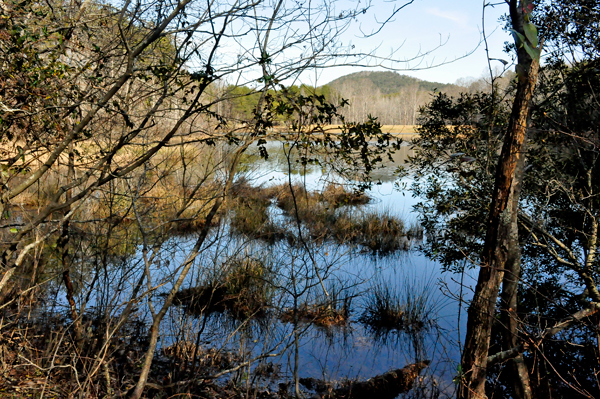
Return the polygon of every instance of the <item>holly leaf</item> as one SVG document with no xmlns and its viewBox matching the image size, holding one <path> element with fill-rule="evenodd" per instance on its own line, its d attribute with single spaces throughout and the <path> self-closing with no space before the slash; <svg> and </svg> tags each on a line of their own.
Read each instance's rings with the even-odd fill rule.
<svg viewBox="0 0 600 399">
<path fill-rule="evenodd" d="M 513 29 L 510 29 L 510 33 L 511 32 L 518 47 L 522 46 L 526 41 L 525 39 L 527 39 L 522 34 Z"/>
</svg>

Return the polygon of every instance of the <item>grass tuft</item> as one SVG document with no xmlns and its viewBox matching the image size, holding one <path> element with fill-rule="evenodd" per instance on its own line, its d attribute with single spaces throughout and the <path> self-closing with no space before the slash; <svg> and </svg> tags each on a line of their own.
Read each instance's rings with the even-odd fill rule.
<svg viewBox="0 0 600 399">
<path fill-rule="evenodd" d="M 422 284 L 406 279 L 401 292 L 396 288 L 383 282 L 377 283 L 371 290 L 366 298 L 364 310 L 358 320 L 375 332 L 384 334 L 393 330 L 418 331 L 431 325 L 433 321 L 434 304 L 433 299 L 434 285 L 432 281 Z"/>
<path fill-rule="evenodd" d="M 223 272 L 208 283 L 197 287 L 193 287 L 181 290 L 176 295 L 174 301 L 175 305 L 183 305 L 187 311 L 193 314 L 209 314 L 215 312 L 227 312 L 239 319 L 246 319 L 253 316 L 264 316 L 271 303 L 271 291 L 269 281 L 271 272 L 264 262 L 254 258 L 248 257 L 246 258 L 235 258 L 223 265 Z"/>
<path fill-rule="evenodd" d="M 333 285 L 328 288 L 329 297 L 322 301 L 313 304 L 303 303 L 296 311 L 296 317 L 293 308 L 284 310 L 280 316 L 280 321 L 292 323 L 295 317 L 299 321 L 326 328 L 344 326 L 348 324 L 350 319 L 350 314 L 353 296 L 345 288 L 335 285 Z"/>
<path fill-rule="evenodd" d="M 249 237 L 263 240 L 272 243 L 286 237 L 286 232 L 269 217 L 268 209 L 271 204 L 271 199 L 275 197 L 275 192 L 273 188 L 265 188 L 261 186 L 256 187 L 251 185 L 245 178 L 239 178 L 232 188 L 232 211 L 230 217 L 230 226 L 236 233 L 245 235 Z"/>
</svg>

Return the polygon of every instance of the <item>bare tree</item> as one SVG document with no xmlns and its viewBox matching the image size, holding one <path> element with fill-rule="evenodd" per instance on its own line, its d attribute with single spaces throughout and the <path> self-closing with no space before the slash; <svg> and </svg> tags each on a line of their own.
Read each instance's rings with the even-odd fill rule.
<svg viewBox="0 0 600 399">
<path fill-rule="evenodd" d="M 85 362 L 85 375 L 76 374 L 80 364 L 73 366 L 76 388 L 82 395 L 97 388 L 94 381 L 103 372 L 107 391 L 110 387 L 109 361 L 118 354 L 116 336 L 133 321 L 139 304 L 147 303 L 151 318 L 141 370 L 131 396 L 140 398 L 147 383 L 160 335 L 160 326 L 177 293 L 202 254 L 211 245 L 210 230 L 223 216 L 239 163 L 246 149 L 274 135 L 276 101 L 271 94 L 287 80 L 294 81 L 305 69 L 324 66 L 332 58 L 348 55 L 336 46 L 339 35 L 366 9 L 362 7 L 340 10 L 336 2 L 238 1 L 217 2 L 175 1 L 127 1 L 117 6 L 88 1 L 65 4 L 51 1 L 2 3 L 4 17 L 0 22 L 0 116 L 2 180 L 0 206 L 1 215 L 12 215 L 2 227 L 0 296 L 3 310 L 21 301 L 27 293 L 41 288 L 40 276 L 52 275 L 51 258 L 60 250 L 60 270 L 74 327 L 75 352 L 63 342 L 66 334 L 46 348 L 51 355 L 50 367 L 42 368 L 48 377 L 62 368 L 54 363 L 63 353 L 78 353 L 78 362 Z M 245 119 L 228 119 L 227 103 L 238 94 L 225 88 L 230 84 L 247 86 L 257 98 L 252 114 Z M 177 260 L 164 259 L 164 249 L 172 232 L 193 226 L 194 241 Z M 83 320 L 95 300 L 102 325 L 91 335 L 92 324 Z M 141 247 L 141 259 L 112 262 L 134 252 Z M 309 121 L 321 125 L 330 120 L 315 113 Z M 115 264 L 124 266 L 114 278 L 107 273 Z M 361 151 L 355 146 L 344 153 L 350 159 Z M 49 260 L 43 271 L 38 262 L 45 257 Z M 88 257 L 99 261 L 90 271 Z M 31 355 L 30 364 L 46 362 Z"/>
</svg>

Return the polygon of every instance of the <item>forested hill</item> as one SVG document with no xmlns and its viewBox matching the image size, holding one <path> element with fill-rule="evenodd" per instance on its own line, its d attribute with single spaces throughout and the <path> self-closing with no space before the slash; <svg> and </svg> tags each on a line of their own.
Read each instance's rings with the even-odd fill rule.
<svg viewBox="0 0 600 399">
<path fill-rule="evenodd" d="M 365 121 L 369 115 L 376 116 L 383 125 L 415 125 L 418 121 L 418 113 L 420 108 L 431 100 L 434 89 L 455 96 L 468 88 L 452 84 L 445 84 L 425 81 L 393 72 L 373 72 L 364 71 L 340 77 L 321 88 L 332 94 L 348 100 L 350 104 L 341 111 L 347 120 L 358 121 Z"/>
<path fill-rule="evenodd" d="M 358 86 L 366 84 L 377 89 L 383 94 L 396 94 L 407 88 L 417 86 L 419 91 L 426 91 L 430 92 L 436 90 L 445 92 L 448 91 L 457 91 L 462 87 L 452 84 L 448 84 L 425 81 L 412 77 L 388 71 L 383 72 L 367 71 L 362 71 L 343 76 L 330 82 L 326 85 L 338 90 L 349 85 L 354 86 Z"/>
<path fill-rule="evenodd" d="M 379 122 L 385 125 L 415 125 L 418 121 L 419 109 L 431 100 L 435 89 L 455 97 L 462 92 L 469 91 L 474 81 L 465 81 L 465 85 L 446 84 L 425 81 L 393 72 L 371 72 L 363 71 L 341 77 L 325 85 L 315 88 L 303 85 L 289 87 L 290 90 L 298 92 L 314 92 L 324 95 L 328 100 L 337 103 L 343 98 L 349 101 L 344 108 L 339 110 L 347 120 L 356 122 L 365 121 L 369 115 L 377 117 Z M 251 89 L 243 86 L 228 86 L 227 91 L 231 98 L 228 102 L 228 116 L 242 120 L 251 119 L 258 100 L 260 96 Z"/>
</svg>

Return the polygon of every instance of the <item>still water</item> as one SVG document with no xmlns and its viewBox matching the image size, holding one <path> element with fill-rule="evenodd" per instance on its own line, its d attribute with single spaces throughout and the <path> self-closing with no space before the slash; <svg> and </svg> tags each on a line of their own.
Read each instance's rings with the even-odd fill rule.
<svg viewBox="0 0 600 399">
<path fill-rule="evenodd" d="M 326 287 L 352 297 L 350 321 L 346 326 L 326 328 L 301 323 L 297 352 L 293 324 L 281 322 L 276 318 L 247 321 L 245 326 L 228 319 L 223 315 L 209 315 L 202 341 L 210 345 L 245 351 L 250 357 L 277 353 L 267 360 L 280 366 L 283 373 L 289 375 L 293 371 L 296 352 L 298 356 L 299 376 L 339 380 L 345 378 L 368 378 L 417 361 L 430 360 L 432 365 L 424 373 L 424 383 L 435 384 L 442 393 L 449 394 L 455 389 L 452 379 L 457 373 L 457 366 L 460 358 L 459 339 L 466 330 L 466 311 L 458 298 L 469 299 L 470 291 L 460 288 L 473 284 L 471 275 L 459 276 L 441 273 L 438 264 L 424 257 L 418 250 L 418 243 L 414 243 L 409 250 L 386 256 L 379 256 L 352 248 L 329 243 L 315 244 L 302 248 L 281 242 L 272 245 L 235 238 L 225 232 L 211 249 L 203 253 L 204 270 L 193 273 L 186 283 L 190 286 L 201 283 L 208 269 L 207 264 L 219 265 L 221 260 L 240 252 L 245 256 L 268 258 L 277 268 L 275 282 L 289 292 L 293 283 L 298 290 L 307 290 L 298 296 L 301 301 L 317 301 L 325 296 L 312 267 L 320 270 Z M 400 299 L 411 295 L 427 297 L 428 324 L 419 331 L 393 330 L 382 334 L 363 325 L 358 320 L 366 305 L 366 299 L 374 286 L 388 286 Z M 328 182 L 340 179 L 333 175 L 325 176 L 318 165 L 289 171 L 287 160 L 277 148 L 278 143 L 269 143 L 270 160 L 252 163 L 244 171 L 244 177 L 255 185 L 266 186 L 300 182 L 310 190 L 319 190 Z M 373 199 L 366 207 L 401 217 L 407 223 L 417 221 L 411 207 L 419 201 L 401 188 L 392 173 L 411 153 L 407 146 L 395 155 L 395 163 L 373 174 L 379 182 L 366 192 Z M 195 326 L 199 322 L 176 306 L 171 311 L 174 338 L 179 334 L 179 323 L 183 319 Z M 292 292 L 277 294 L 276 301 L 280 308 L 292 307 Z M 274 204 L 271 212 L 279 212 Z M 298 276 L 292 282 L 292 275 Z M 169 324 L 166 320 L 166 332 Z"/>
<path fill-rule="evenodd" d="M 336 380 L 357 378 L 366 379 L 418 361 L 430 360 L 431 364 L 423 373 L 422 383 L 444 395 L 452 395 L 460 356 L 460 341 L 466 331 L 466 314 L 464 303 L 472 295 L 468 287 L 475 285 L 473 278 L 468 272 L 462 276 L 441 273 L 439 265 L 423 256 L 418 249 L 419 243 L 413 242 L 409 249 L 385 256 L 379 255 L 346 245 L 306 240 L 303 245 L 282 240 L 271 244 L 234 234 L 226 223 L 212 231 L 207 244 L 200 253 L 182 285 L 183 289 L 201 286 L 222 272 L 223 265 L 232 259 L 259 259 L 269 272 L 265 290 L 270 304 L 265 316 L 239 320 L 226 313 L 194 314 L 179 306 L 172 306 L 162 323 L 159 349 L 181 342 L 199 343 L 202 349 L 220 349 L 236 353 L 244 360 L 259 359 L 248 368 L 248 373 L 260 363 L 270 362 L 279 372 L 279 381 L 285 381 L 297 369 L 299 376 Z M 117 317 L 143 272 L 152 277 L 146 284 L 148 291 L 137 309 L 137 315 L 141 320 L 150 321 L 152 311 L 159 309 L 195 240 L 193 236 L 174 236 L 164 243 L 151 262 L 145 263 L 149 255 L 140 248 L 135 255 L 112 267 L 99 277 L 99 289 L 84 299 L 88 309 L 105 308 L 107 303 L 115 304 L 113 312 Z M 329 182 L 348 183 L 335 174 L 326 174 L 320 166 L 292 167 L 285 155 L 285 144 L 271 142 L 266 145 L 270 156 L 265 162 L 251 152 L 240 170 L 240 176 L 253 185 L 265 187 L 287 183 L 303 183 L 309 190 L 320 190 Z M 408 225 L 418 219 L 411 209 L 419 200 L 404 189 L 411 181 L 397 181 L 393 172 L 412 154 L 407 146 L 394 154 L 394 162 L 372 174 L 376 183 L 366 192 L 372 199 L 364 208 L 399 217 Z M 423 328 L 375 331 L 359 322 L 376 287 L 384 287 L 402 302 L 421 300 L 425 315 Z M 343 326 L 323 327 L 301 322 L 297 325 L 280 319 L 281 313 L 296 306 L 323 303 L 327 295 L 349 303 L 349 322 Z M 287 217 L 274 203 L 268 210 L 274 218 L 284 222 Z"/>
</svg>

